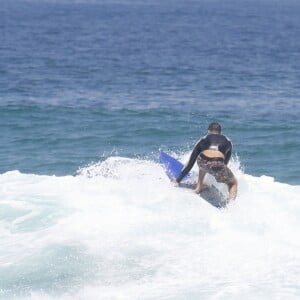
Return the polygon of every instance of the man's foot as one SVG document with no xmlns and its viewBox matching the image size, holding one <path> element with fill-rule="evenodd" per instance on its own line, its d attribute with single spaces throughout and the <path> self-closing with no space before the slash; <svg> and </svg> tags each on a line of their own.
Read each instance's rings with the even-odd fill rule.
<svg viewBox="0 0 300 300">
<path fill-rule="evenodd" d="M 204 184 L 200 187 L 197 186 L 195 190 L 193 191 L 197 194 L 198 194 L 205 189 L 209 187 L 208 185 Z"/>
</svg>

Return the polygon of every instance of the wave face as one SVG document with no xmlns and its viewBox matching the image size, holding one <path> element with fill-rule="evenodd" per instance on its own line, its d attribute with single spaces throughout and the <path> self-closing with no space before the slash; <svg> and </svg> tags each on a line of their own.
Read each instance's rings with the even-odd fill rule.
<svg viewBox="0 0 300 300">
<path fill-rule="evenodd" d="M 300 187 L 276 182 L 270 176 L 254 177 L 240 171 L 238 162 L 231 162 L 231 167 L 239 179 L 239 192 L 237 200 L 226 209 L 218 210 L 190 191 L 172 187 L 159 163 L 148 160 L 110 157 L 103 161 L 80 170 L 76 176 L 44 176 L 13 171 L 0 175 L 0 233 L 1 237 L 0 260 L 0 299 L 203 299 L 299 299 L 300 240 L 299 199 Z"/>
</svg>

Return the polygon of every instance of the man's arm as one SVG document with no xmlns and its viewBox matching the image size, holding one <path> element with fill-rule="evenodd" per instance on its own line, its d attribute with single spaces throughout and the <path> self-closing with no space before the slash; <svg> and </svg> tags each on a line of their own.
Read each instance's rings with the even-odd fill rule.
<svg viewBox="0 0 300 300">
<path fill-rule="evenodd" d="M 229 142 L 229 147 L 228 151 L 227 151 L 225 156 L 224 163 L 227 165 L 231 157 L 232 151 L 232 144 L 233 143 Z"/>
<path fill-rule="evenodd" d="M 181 172 L 179 176 L 176 178 L 176 182 L 179 183 L 187 174 L 192 168 L 198 156 L 201 152 L 201 148 L 200 144 L 201 140 L 195 147 L 192 152 L 189 160 L 187 164 Z"/>
</svg>

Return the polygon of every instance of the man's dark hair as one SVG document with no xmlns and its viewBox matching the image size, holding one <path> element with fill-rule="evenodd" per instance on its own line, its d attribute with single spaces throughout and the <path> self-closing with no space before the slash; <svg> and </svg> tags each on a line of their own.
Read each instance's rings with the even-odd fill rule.
<svg viewBox="0 0 300 300">
<path fill-rule="evenodd" d="M 208 128 L 208 130 L 214 132 L 221 133 L 221 125 L 219 123 L 215 122 L 214 122 L 210 124 Z"/>
</svg>

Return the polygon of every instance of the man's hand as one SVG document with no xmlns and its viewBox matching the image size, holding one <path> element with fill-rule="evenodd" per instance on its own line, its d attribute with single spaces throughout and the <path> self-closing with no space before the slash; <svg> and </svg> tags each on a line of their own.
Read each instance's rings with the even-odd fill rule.
<svg viewBox="0 0 300 300">
<path fill-rule="evenodd" d="M 179 185 L 179 184 L 176 179 L 173 179 L 172 182 L 173 186 L 178 187 Z"/>
</svg>

